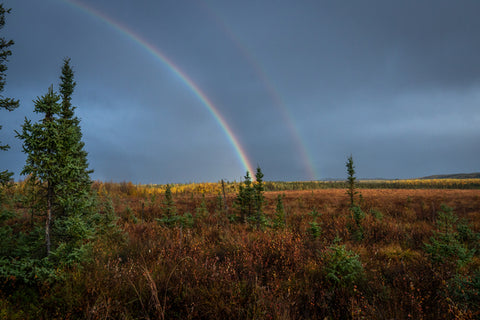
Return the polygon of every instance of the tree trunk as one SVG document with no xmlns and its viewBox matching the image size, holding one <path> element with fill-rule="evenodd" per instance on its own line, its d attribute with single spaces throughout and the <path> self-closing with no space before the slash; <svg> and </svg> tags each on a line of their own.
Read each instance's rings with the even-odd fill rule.
<svg viewBox="0 0 480 320">
<path fill-rule="evenodd" d="M 31 226 L 33 229 L 34 223 L 34 218 L 35 210 L 35 206 L 34 208 L 36 201 L 36 193 L 34 189 L 32 192 L 33 201 L 33 205 L 32 203 L 30 210 L 31 210 Z"/>
<path fill-rule="evenodd" d="M 51 242 L 50 237 L 50 228 L 52 213 L 52 200 L 53 192 L 50 182 L 47 182 L 47 215 L 45 229 L 45 235 L 46 245 L 47 255 L 51 254 L 50 253 Z"/>
</svg>

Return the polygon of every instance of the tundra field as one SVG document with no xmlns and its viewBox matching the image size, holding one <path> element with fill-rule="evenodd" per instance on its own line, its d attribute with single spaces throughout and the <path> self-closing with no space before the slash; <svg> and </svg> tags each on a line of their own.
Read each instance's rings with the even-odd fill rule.
<svg viewBox="0 0 480 320">
<path fill-rule="evenodd" d="M 354 210 L 344 188 L 330 188 L 302 190 L 265 191 L 261 222 L 240 221 L 237 200 L 238 185 L 226 184 L 225 198 L 220 184 L 171 185 L 172 197 L 168 202 L 164 186 L 152 186 L 95 182 L 93 188 L 103 206 L 103 214 L 115 213 L 115 228 L 94 242 L 91 256 L 83 263 L 63 269 L 63 280 L 55 282 L 19 283 L 15 279 L 5 280 L 0 290 L 0 317 L 10 319 L 36 318 L 93 319 L 478 319 L 480 315 L 480 193 L 479 189 L 356 189 Z M 17 202 L 16 211 L 25 213 L 16 219 L 29 221 L 29 210 Z M 20 193 L 22 187 L 20 182 L 11 193 Z"/>
</svg>

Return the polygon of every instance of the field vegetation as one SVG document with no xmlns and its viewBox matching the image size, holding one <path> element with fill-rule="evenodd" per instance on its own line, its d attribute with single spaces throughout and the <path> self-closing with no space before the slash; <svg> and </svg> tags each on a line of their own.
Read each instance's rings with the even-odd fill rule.
<svg viewBox="0 0 480 320">
<path fill-rule="evenodd" d="M 305 190 L 269 191 L 264 193 L 261 223 L 239 220 L 238 192 L 230 190 L 223 196 L 220 183 L 202 185 L 216 191 L 201 190 L 192 192 L 199 184 L 183 185 L 190 191 L 180 191 L 171 186 L 169 201 L 164 192 L 148 192 L 152 190 L 166 190 L 167 186 L 151 187 L 126 183 L 108 183 L 94 182 L 93 187 L 103 208 L 101 214 L 115 213 L 115 227 L 93 242 L 91 254 L 84 260 L 56 271 L 58 277 L 24 281 L 12 275 L 2 275 L 0 310 L 2 317 L 12 319 L 37 318 L 138 319 L 190 318 L 287 319 L 330 318 L 407 319 L 473 319 L 479 317 L 480 261 L 478 254 L 480 239 L 480 193 L 476 190 L 440 189 L 357 189 L 355 200 L 363 215 L 354 218 L 349 197 L 344 188 Z M 32 233 L 30 209 L 19 200 L 28 192 L 26 183 L 17 183 L 8 190 L 15 216 L 3 223 L 19 223 L 25 231 Z"/>
</svg>

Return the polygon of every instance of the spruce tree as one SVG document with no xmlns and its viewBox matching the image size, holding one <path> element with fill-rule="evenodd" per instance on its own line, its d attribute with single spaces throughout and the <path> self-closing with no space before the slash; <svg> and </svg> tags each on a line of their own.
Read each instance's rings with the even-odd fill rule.
<svg viewBox="0 0 480 320">
<path fill-rule="evenodd" d="M 264 190 L 264 186 L 263 179 L 264 175 L 262 172 L 260 167 L 258 166 L 256 170 L 256 176 L 255 174 L 256 181 L 253 187 L 254 188 L 254 192 L 255 214 L 255 218 L 258 229 L 260 227 L 260 223 L 263 217 L 263 207 L 265 200 L 265 198 L 263 194 Z"/>
<path fill-rule="evenodd" d="M 14 40 L 6 40 L 3 36 L 0 39 L 0 109 L 4 109 L 9 111 L 13 111 L 15 109 L 19 106 L 19 101 L 11 98 L 5 98 L 1 93 L 3 92 L 6 81 L 5 82 L 7 68 L 6 63 L 8 61 L 8 57 L 13 53 L 8 49 L 14 44 Z M 4 28 L 5 22 L 5 15 L 10 13 L 11 9 L 5 9 L 1 3 L 0 6 L 0 30 Z M 0 184 L 3 184 L 9 181 L 14 174 L 8 171 L 9 170 L 5 170 L 0 172 Z M 10 149 L 8 145 L 2 145 L 0 140 L 0 150 L 3 151 Z M 2 127 L 0 124 L 0 130 Z"/>
<path fill-rule="evenodd" d="M 255 207 L 254 200 L 254 189 L 252 183 L 251 177 L 249 171 L 247 171 L 244 177 L 244 182 L 239 187 L 239 191 L 237 197 L 235 201 L 240 211 L 240 218 L 242 222 L 246 222 L 247 218 L 251 217 L 253 215 Z"/>
<path fill-rule="evenodd" d="M 250 217 L 253 215 L 255 206 L 254 203 L 254 190 L 253 185 L 250 174 L 251 173 L 247 172 L 245 177 L 244 184 L 244 199 L 245 211 L 246 217 Z"/>
<path fill-rule="evenodd" d="M 75 108 L 71 102 L 73 91 L 76 84 L 73 79 L 74 75 L 73 71 L 70 65 L 70 59 L 66 58 L 61 71 L 60 84 L 59 89 L 62 98 L 58 121 L 60 128 L 61 147 L 59 151 L 58 158 L 61 164 L 61 171 L 62 180 L 58 187 L 57 194 L 59 202 L 60 210 L 59 214 L 66 215 L 70 211 L 84 210 L 89 204 L 91 181 L 89 176 L 93 171 L 88 169 L 87 153 L 84 149 L 79 119 L 75 116 L 74 112 Z"/>
<path fill-rule="evenodd" d="M 356 189 L 355 180 L 356 182 L 355 172 L 355 168 L 352 155 L 349 155 L 351 156 L 347 159 L 346 166 L 348 175 L 347 180 L 347 194 L 349 195 L 350 201 L 350 207 L 353 207 L 355 204 L 354 197 L 357 193 L 355 189 Z"/>
<path fill-rule="evenodd" d="M 27 155 L 27 161 L 22 173 L 31 175 L 29 181 L 40 186 L 37 199 L 41 199 L 40 206 L 46 210 L 45 235 L 47 254 L 55 249 L 55 255 L 63 264 L 79 260 L 84 248 L 84 240 L 92 236 L 95 230 L 92 222 L 95 204 L 95 199 L 90 190 L 91 183 L 88 170 L 87 153 L 83 150 L 84 144 L 81 140 L 82 136 L 78 118 L 74 114 L 74 108 L 70 102 L 75 84 L 73 80 L 73 72 L 69 64 L 69 59 L 65 59 L 62 71 L 60 87 L 60 95 L 54 92 L 51 86 L 47 94 L 35 101 L 35 112 L 45 115 L 43 120 L 35 124 L 26 118 L 21 132 L 16 135 L 23 140 L 23 150 Z"/>
<path fill-rule="evenodd" d="M 171 190 L 171 188 L 170 184 L 167 184 L 166 187 L 165 194 L 165 198 L 163 203 L 164 205 L 164 212 L 167 218 L 171 218 L 175 216 L 176 216 L 177 212 L 175 204 Z"/>
<path fill-rule="evenodd" d="M 40 114 L 44 115 L 43 120 L 37 123 L 33 123 L 26 118 L 22 129 L 22 133 L 17 133 L 17 137 L 23 140 L 23 152 L 27 154 L 27 160 L 21 175 L 31 175 L 30 180 L 36 184 L 37 180 L 42 187 L 41 192 L 45 201 L 46 216 L 45 227 L 45 241 L 47 254 L 50 254 L 51 244 L 51 226 L 53 210 L 55 203 L 55 190 L 60 180 L 59 171 L 58 155 L 60 148 L 60 134 L 59 125 L 56 117 L 60 110 L 60 96 L 53 92 L 53 87 L 50 87 L 45 95 L 34 101 L 35 107 L 34 112 Z"/>
<path fill-rule="evenodd" d="M 85 239 L 90 238 L 96 232 L 92 221 L 95 211 L 96 200 L 91 191 L 91 182 L 90 175 L 93 171 L 88 169 L 87 153 L 84 149 L 80 121 L 75 115 L 75 108 L 71 102 L 74 89 L 76 84 L 74 80 L 74 73 L 70 65 L 70 58 L 65 58 L 61 71 L 59 90 L 61 98 L 61 106 L 58 117 L 60 147 L 58 151 L 57 157 L 60 180 L 55 189 L 56 205 L 55 218 L 52 232 L 58 244 L 56 255 L 64 261 L 76 261 L 83 252 Z"/>
<path fill-rule="evenodd" d="M 347 182 L 347 190 L 346 192 L 350 199 L 350 208 L 351 216 L 355 224 L 349 226 L 350 231 L 352 234 L 353 239 L 358 241 L 363 239 L 364 230 L 361 223 L 365 216 L 365 214 L 362 210 L 360 206 L 355 203 L 355 195 L 359 194 L 356 190 L 356 184 L 355 169 L 352 156 L 351 154 L 346 163 L 347 173 L 348 173 Z"/>
</svg>

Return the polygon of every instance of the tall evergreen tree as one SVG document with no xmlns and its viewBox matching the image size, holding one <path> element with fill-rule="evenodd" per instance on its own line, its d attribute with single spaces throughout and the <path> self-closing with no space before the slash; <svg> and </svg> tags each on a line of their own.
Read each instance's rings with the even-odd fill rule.
<svg viewBox="0 0 480 320">
<path fill-rule="evenodd" d="M 0 109 L 4 109 L 9 111 L 13 111 L 15 109 L 19 106 L 19 101 L 11 98 L 7 98 L 2 96 L 1 93 L 3 92 L 6 81 L 5 82 L 7 68 L 6 63 L 8 61 L 8 57 L 13 53 L 8 49 L 14 44 L 14 40 L 7 40 L 3 37 L 1 37 L 0 40 Z M 5 9 L 1 3 L 0 6 L 0 30 L 4 28 L 5 22 L 5 15 L 10 13 L 11 9 Z M 4 184 L 10 180 L 13 174 L 7 170 L 3 170 L 5 171 L 0 171 L 0 184 Z M 2 145 L 0 141 L 0 150 L 3 151 L 10 149 L 8 145 Z M 0 124 L 0 130 L 2 127 Z"/>
<path fill-rule="evenodd" d="M 67 211 L 84 210 L 85 205 L 88 205 L 90 194 L 91 181 L 89 176 L 93 171 L 88 169 L 87 153 L 84 149 L 84 143 L 82 140 L 82 136 L 79 119 L 75 116 L 74 112 L 75 108 L 71 102 L 73 91 L 76 84 L 73 79 L 74 75 L 73 71 L 70 65 L 70 59 L 66 58 L 62 67 L 60 81 L 61 107 L 59 114 L 59 119 L 61 147 L 58 156 L 60 164 L 62 180 L 58 187 L 57 193 L 60 209 L 60 214 L 65 215 Z"/>
<path fill-rule="evenodd" d="M 60 79 L 59 91 L 61 98 L 61 106 L 58 117 L 60 147 L 57 156 L 57 160 L 59 164 L 58 173 L 61 178 L 55 189 L 56 205 L 56 216 L 52 231 L 58 246 L 56 255 L 61 257 L 64 261 L 71 261 L 77 259 L 82 254 L 85 239 L 93 236 L 95 229 L 92 221 L 95 211 L 95 198 L 91 191 L 91 182 L 90 175 L 93 171 L 88 169 L 87 153 L 84 149 L 80 121 L 75 115 L 75 108 L 71 102 L 74 89 L 76 84 L 74 80 L 74 73 L 70 65 L 70 59 L 66 58 L 63 62 Z"/>
<path fill-rule="evenodd" d="M 61 107 L 60 102 L 60 96 L 55 93 L 51 86 L 45 95 L 34 101 L 35 107 L 34 112 L 40 114 L 44 115 L 42 122 L 32 124 L 30 120 L 26 119 L 22 128 L 22 133 L 17 133 L 17 137 L 23 140 L 23 152 L 27 154 L 26 164 L 21 174 L 31 175 L 31 181 L 36 182 L 38 181 L 42 187 L 41 191 L 44 197 L 46 210 L 45 234 L 46 250 L 49 255 L 51 246 L 51 226 L 53 210 L 55 202 L 55 190 L 60 180 L 59 171 L 58 155 L 60 147 L 60 136 L 59 125 L 56 116 L 59 112 Z"/>
<path fill-rule="evenodd" d="M 69 59 L 65 59 L 62 69 L 60 88 L 60 95 L 54 92 L 51 86 L 48 93 L 35 101 L 35 112 L 45 115 L 41 122 L 32 124 L 27 118 L 22 128 L 22 133 L 16 135 L 24 141 L 23 150 L 27 155 L 27 162 L 21 174 L 31 174 L 31 183 L 36 183 L 41 186 L 38 199 L 43 199 L 43 206 L 46 212 L 45 235 L 47 254 L 52 250 L 52 239 L 55 239 L 55 255 L 67 260 L 76 259 L 83 247 L 84 239 L 89 237 L 95 231 L 91 224 L 95 202 L 90 189 L 91 183 L 84 144 L 81 140 L 82 136 L 78 118 L 74 114 L 74 108 L 70 102 L 75 84 L 73 80 L 73 72 L 69 64 Z"/>
</svg>

